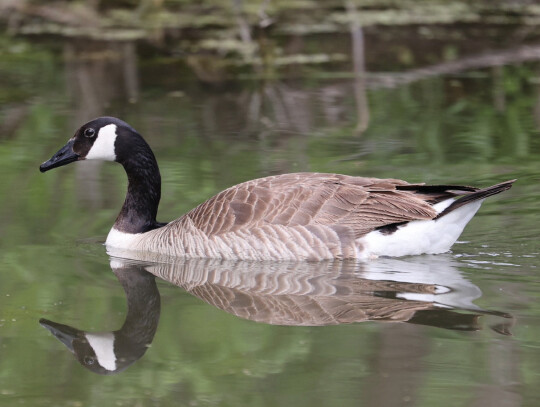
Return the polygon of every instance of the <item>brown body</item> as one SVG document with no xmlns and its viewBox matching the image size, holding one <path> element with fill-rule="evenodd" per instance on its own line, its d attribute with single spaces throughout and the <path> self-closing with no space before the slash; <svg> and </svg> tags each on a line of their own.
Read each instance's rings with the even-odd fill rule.
<svg viewBox="0 0 540 407">
<path fill-rule="evenodd" d="M 377 231 L 382 234 L 391 234 L 400 227 L 411 221 L 433 221 L 446 212 L 457 209 L 461 206 L 460 202 L 470 203 L 510 188 L 511 181 L 484 189 L 462 186 L 439 186 L 413 185 L 401 180 L 355 177 L 337 174 L 297 173 L 268 177 L 245 182 L 223 191 L 178 219 L 160 228 L 132 237 L 128 244 L 115 240 L 114 228 L 107 241 L 108 245 L 177 256 L 264 260 L 319 260 L 333 258 L 366 258 L 372 254 L 364 248 L 363 237 L 372 232 Z M 441 213 L 433 205 L 457 197 L 462 196 Z"/>
</svg>

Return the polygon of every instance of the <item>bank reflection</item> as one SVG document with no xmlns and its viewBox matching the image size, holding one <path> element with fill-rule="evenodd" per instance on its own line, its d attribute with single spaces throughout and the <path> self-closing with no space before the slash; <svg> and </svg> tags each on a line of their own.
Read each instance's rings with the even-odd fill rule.
<svg viewBox="0 0 540 407">
<path fill-rule="evenodd" d="M 303 262 L 235 262 L 210 259 L 176 259 L 148 256 L 132 260 L 135 253 L 117 252 L 111 254 L 111 267 L 123 287 L 127 297 L 128 311 L 123 326 L 117 331 L 95 333 L 82 331 L 69 326 L 42 319 L 40 323 L 73 352 L 78 361 L 91 371 L 101 374 L 111 374 L 120 372 L 142 357 L 151 343 L 156 332 L 160 313 L 160 297 L 155 281 L 156 277 L 182 288 L 191 294 L 211 305 L 240 318 L 267 324 L 293 326 L 321 326 L 356 323 L 368 321 L 389 322 L 403 322 L 469 332 L 482 329 L 481 315 L 494 315 L 498 324 L 492 328 L 498 333 L 507 334 L 513 320 L 510 315 L 500 312 L 483 310 L 472 303 L 482 295 L 480 289 L 461 274 L 450 256 L 424 256 L 405 260 L 385 259 L 368 263 L 337 261 L 311 263 Z"/>
</svg>

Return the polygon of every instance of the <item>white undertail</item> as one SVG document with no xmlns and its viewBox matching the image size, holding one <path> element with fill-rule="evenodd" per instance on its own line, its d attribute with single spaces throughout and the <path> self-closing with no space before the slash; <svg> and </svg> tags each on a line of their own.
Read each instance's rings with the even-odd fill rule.
<svg viewBox="0 0 540 407">
<path fill-rule="evenodd" d="M 372 256 L 388 256 L 393 257 L 424 254 L 435 254 L 447 252 L 460 236 L 466 226 L 481 206 L 483 200 L 478 200 L 458 208 L 435 220 L 426 220 L 412 221 L 400 226 L 394 233 L 386 234 L 378 230 L 369 233 L 359 240 L 360 245 L 365 245 L 365 250 Z M 433 206 L 439 214 L 455 200 L 449 199 Z"/>
</svg>

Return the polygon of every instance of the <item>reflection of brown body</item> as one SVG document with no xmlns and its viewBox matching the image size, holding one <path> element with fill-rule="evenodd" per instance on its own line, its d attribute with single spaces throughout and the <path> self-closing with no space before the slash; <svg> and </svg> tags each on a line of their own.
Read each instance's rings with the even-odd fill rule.
<svg viewBox="0 0 540 407">
<path fill-rule="evenodd" d="M 145 268 L 154 275 L 184 289 L 195 296 L 216 307 L 236 316 L 254 321 L 276 325 L 307 326 L 333 325 L 369 321 L 404 322 L 462 330 L 474 330 L 481 329 L 478 319 L 479 315 L 491 313 L 477 308 L 471 302 L 474 298 L 463 298 L 462 304 L 474 313 L 452 312 L 453 304 L 445 302 L 445 293 L 459 294 L 460 288 L 444 286 L 445 281 L 438 282 L 435 275 L 433 283 L 393 281 L 393 275 L 400 274 L 399 268 L 386 274 L 387 280 L 363 278 L 363 274 L 375 266 L 350 262 L 288 263 L 227 262 L 205 259 L 191 259 L 172 264 L 154 264 Z M 473 289 L 460 292 L 463 297 L 479 295 L 475 286 L 467 282 Z M 415 267 L 414 263 L 396 261 L 389 264 L 398 264 Z M 451 272 L 459 274 L 453 267 L 445 264 Z M 406 299 L 410 295 L 418 299 Z M 435 263 L 444 265 L 444 260 Z"/>
<path fill-rule="evenodd" d="M 154 278 L 156 276 L 182 288 L 211 305 L 241 318 L 268 324 L 295 326 L 319 326 L 345 324 L 368 321 L 403 322 L 460 330 L 480 330 L 479 315 L 492 314 L 508 318 L 506 314 L 483 311 L 471 303 L 480 293 L 477 287 L 462 278 L 457 270 L 443 259 L 424 264 L 402 261 L 378 262 L 379 266 L 345 262 L 292 263 L 282 262 L 227 262 L 205 259 L 185 259 L 170 263 L 158 263 L 154 261 L 171 260 L 149 255 L 144 259 L 128 260 L 113 257 L 110 265 L 125 289 L 128 305 L 126 319 L 121 329 L 113 332 L 93 333 L 79 330 L 69 326 L 42 319 L 41 323 L 73 352 L 80 363 L 91 371 L 101 374 L 114 374 L 124 370 L 144 355 L 156 332 L 160 313 L 160 299 Z M 91 337 L 109 338 L 108 342 L 101 339 L 100 351 Z M 433 271 L 432 283 L 413 280 L 423 280 L 428 275 Z M 453 310 L 452 302 L 470 306 Z M 124 257 L 132 253 L 123 251 L 113 254 Z M 415 300 L 407 299 L 408 295 L 417 296 Z M 374 278 L 377 274 L 388 279 Z M 441 303 L 433 299 L 441 296 Z M 440 270 L 429 270 L 439 266 Z"/>
</svg>

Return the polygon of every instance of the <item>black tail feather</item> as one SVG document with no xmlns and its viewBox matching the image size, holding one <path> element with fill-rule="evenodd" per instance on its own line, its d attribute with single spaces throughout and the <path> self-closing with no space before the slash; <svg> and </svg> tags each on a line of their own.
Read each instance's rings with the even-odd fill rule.
<svg viewBox="0 0 540 407">
<path fill-rule="evenodd" d="M 484 199 L 493 195 L 498 194 L 511 188 L 512 184 L 517 180 L 513 179 L 485 188 L 480 189 L 476 189 L 474 192 L 470 192 L 454 201 L 454 202 L 439 214 L 435 219 L 441 218 L 442 217 L 456 209 L 463 206 L 475 201 Z"/>
<path fill-rule="evenodd" d="M 401 190 L 411 190 L 416 192 L 429 194 L 430 193 L 440 193 L 452 191 L 472 192 L 478 191 L 480 188 L 468 186 L 448 185 L 436 185 L 414 184 L 408 184 L 404 185 L 400 185 L 396 186 L 396 189 Z"/>
</svg>

